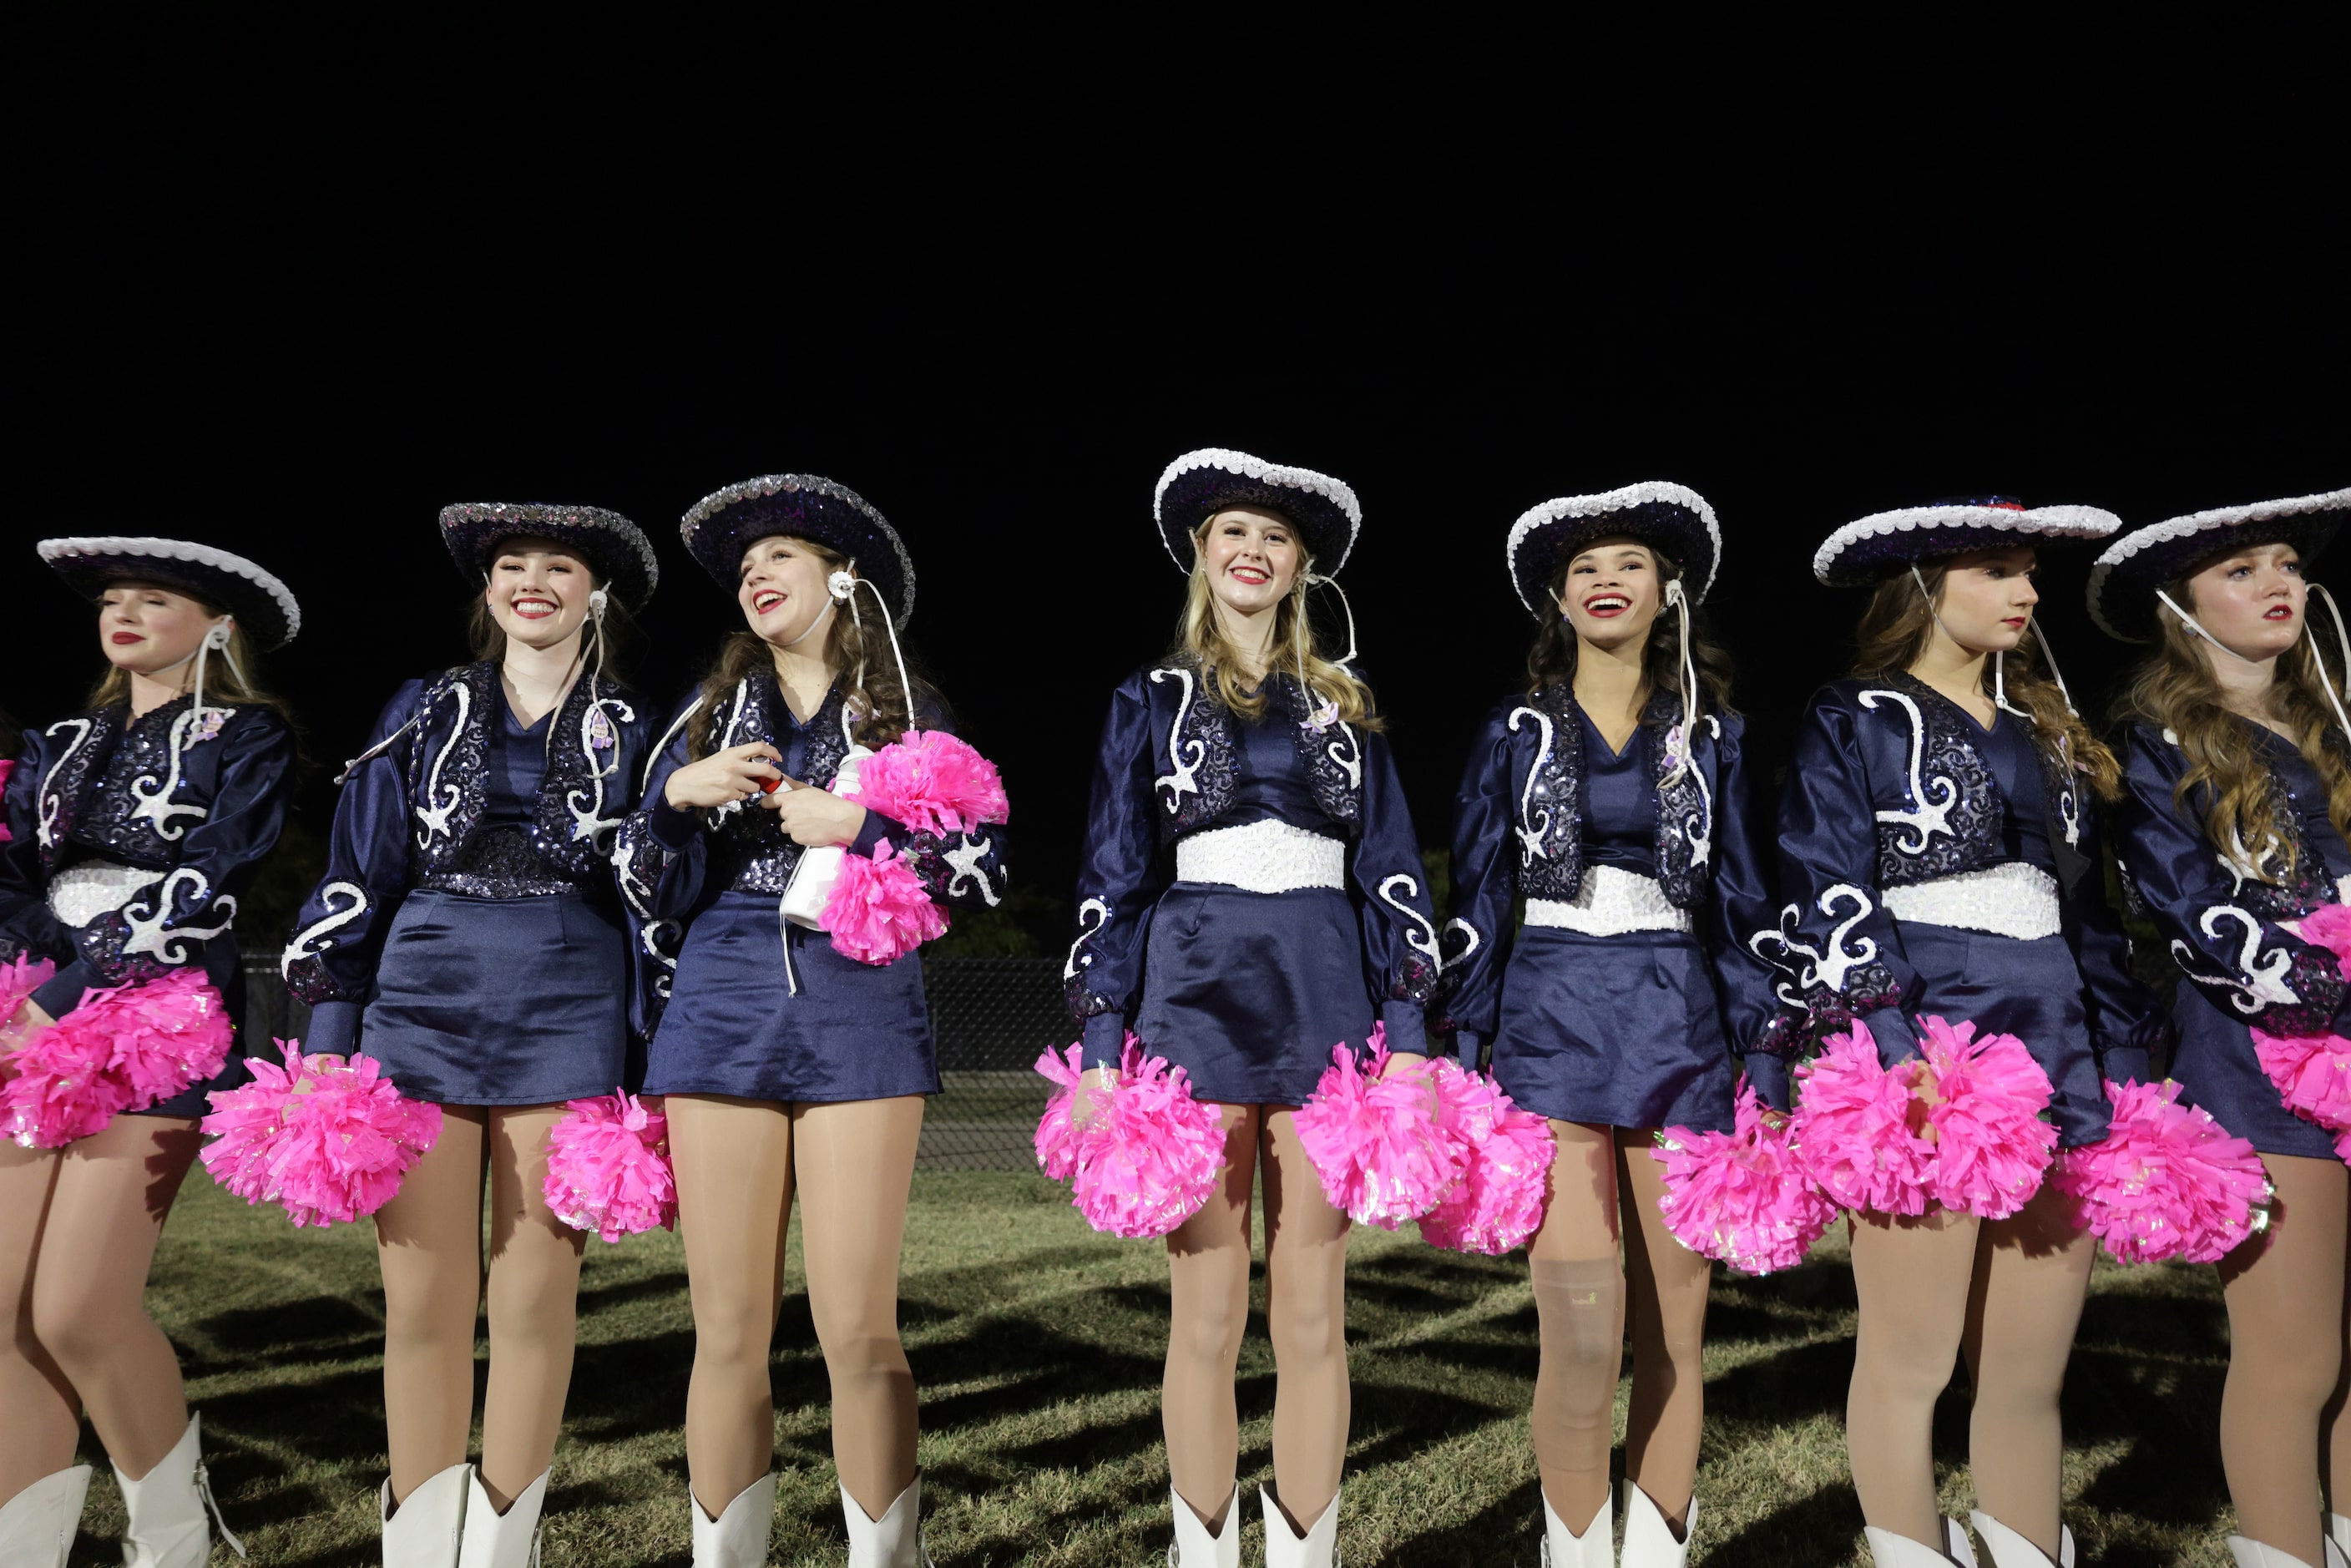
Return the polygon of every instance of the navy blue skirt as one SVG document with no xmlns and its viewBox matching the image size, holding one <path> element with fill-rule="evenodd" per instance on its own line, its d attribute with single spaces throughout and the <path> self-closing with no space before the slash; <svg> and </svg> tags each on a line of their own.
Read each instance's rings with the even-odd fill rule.
<svg viewBox="0 0 2351 1568">
<path fill-rule="evenodd" d="M 1520 931 L 1503 981 L 1491 1064 L 1497 1081 L 1520 1107 L 1551 1119 L 1641 1130 L 1677 1124 L 1699 1131 L 1730 1131 L 1734 1122 L 1735 1075 L 1708 966 L 1700 945 L 1688 934 L 1653 931 L 1600 937 L 1557 928 L 1528 926 Z"/>
<path fill-rule="evenodd" d="M 360 1046 L 410 1098 L 452 1105 L 538 1105 L 613 1093 L 628 1074 L 627 988 L 629 953 L 626 933 L 617 919 L 577 892 L 497 901 L 421 887 L 407 894 L 393 918 L 360 1030 Z"/>
<path fill-rule="evenodd" d="M 1225 1103 L 1299 1106 L 1311 1094 L 1339 1044 L 1364 1049 L 1376 1017 L 1357 914 L 1344 891 L 1317 888 L 1267 894 L 1220 885 L 1178 882 L 1162 896 L 1153 915 L 1135 1031 L 1147 1050 L 1185 1069 L 1196 1099 Z"/>
<path fill-rule="evenodd" d="M 2058 1127 L 2060 1146 L 2075 1148 L 2105 1138 L 2111 1115 L 2086 1027 L 2083 980 L 2071 949 L 2061 935 L 2026 940 L 1946 926 L 1896 922 L 1903 954 L 1920 977 L 1921 990 L 1911 1018 L 1940 1017 L 1949 1023 L 1973 1022 L 1978 1035 L 2004 1032 L 2018 1037 L 2050 1080 L 2054 1093 L 2047 1117 Z"/>
<path fill-rule="evenodd" d="M 877 967 L 839 955 L 827 936 L 791 926 L 789 954 L 799 988 L 792 995 L 785 969 L 776 894 L 729 891 L 693 920 L 684 940 L 668 1003 L 650 1047 L 645 1092 L 713 1094 L 783 1103 L 845 1102 L 936 1093 L 940 1086 L 917 953 Z"/>
<path fill-rule="evenodd" d="M 2259 1062 L 2248 1028 L 2201 987 L 2182 979 L 2174 995 L 2173 1014 L 2179 1038 L 2171 1074 L 2182 1086 L 2181 1102 L 2204 1109 L 2229 1132 L 2250 1141 L 2259 1153 L 2333 1160 L 2337 1158 L 2332 1134 L 2286 1108 L 2276 1088 Z"/>
</svg>

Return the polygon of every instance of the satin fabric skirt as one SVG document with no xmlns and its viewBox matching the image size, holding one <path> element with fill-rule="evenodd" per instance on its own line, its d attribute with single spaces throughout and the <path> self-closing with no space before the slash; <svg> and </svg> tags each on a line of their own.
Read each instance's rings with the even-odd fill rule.
<svg viewBox="0 0 2351 1568">
<path fill-rule="evenodd" d="M 2105 1138 L 2111 1116 L 2086 1025 L 2083 981 L 2071 948 L 2062 936 L 2022 939 L 1945 926 L 1897 922 L 1896 926 L 1905 956 L 1921 978 L 1917 1004 L 1908 1010 L 1913 1021 L 1936 1016 L 1951 1024 L 1973 1022 L 1978 1035 L 2005 1033 L 2018 1037 L 2051 1082 L 2053 1092 L 2048 1117 L 2058 1128 L 2061 1147 L 2076 1147 Z M 1910 1052 L 1890 1049 L 1896 1042 L 1880 1040 L 1881 1058 L 1889 1062 Z"/>
<path fill-rule="evenodd" d="M 789 956 L 799 994 L 787 979 L 776 894 L 729 891 L 693 920 L 681 951 L 669 1001 L 649 1048 L 645 1092 L 715 1094 L 787 1103 L 846 1102 L 939 1092 L 940 1084 L 917 953 L 877 967 L 840 956 L 825 935 L 790 927 Z"/>
<path fill-rule="evenodd" d="M 1345 892 L 1318 887 L 1269 894 L 1223 885 L 1178 882 L 1163 895 L 1153 915 L 1135 1030 L 1146 1051 L 1186 1069 L 1196 1099 L 1233 1104 L 1301 1105 L 1311 1094 L 1341 1043 L 1363 1051 L 1377 1015 L 1369 985 L 1360 921 Z"/>
<path fill-rule="evenodd" d="M 2171 1074 L 2182 1085 L 2181 1102 L 2203 1108 L 2231 1133 L 2249 1140 L 2261 1154 L 2336 1159 L 2333 1135 L 2286 1108 L 2275 1086 L 2261 1065 L 2248 1028 L 2203 988 L 2182 978 L 2175 994 L 2172 1012 L 2179 1038 Z"/>
<path fill-rule="evenodd" d="M 1548 1118 L 1627 1129 L 1682 1125 L 1699 1131 L 1731 1130 L 1736 1078 L 1705 953 L 1692 936 L 1652 931 L 1599 937 L 1552 927 L 1526 926 L 1520 931 L 1504 976 L 1490 1064 L 1497 1082 L 1521 1108 Z"/>
<path fill-rule="evenodd" d="M 420 887 L 405 896 L 389 928 L 372 996 L 360 1023 L 360 1048 L 380 1062 L 403 1095 L 434 1103 L 462 1105 L 538 1105 L 611 1093 L 628 1085 L 629 1063 L 627 1017 L 628 942 L 620 920 L 577 892 L 501 901 Z"/>
</svg>

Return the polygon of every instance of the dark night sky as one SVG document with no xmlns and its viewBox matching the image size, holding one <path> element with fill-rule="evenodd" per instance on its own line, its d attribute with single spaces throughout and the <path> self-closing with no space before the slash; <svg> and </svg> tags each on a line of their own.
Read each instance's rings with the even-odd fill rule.
<svg viewBox="0 0 2351 1568">
<path fill-rule="evenodd" d="M 308 628 L 269 674 L 298 706 L 319 768 L 300 810 L 323 831 L 332 773 L 398 680 L 462 657 L 463 589 L 439 546 L 434 514 L 453 499 L 559 500 L 618 508 L 664 551 L 641 684 L 666 704 L 736 613 L 676 547 L 675 517 L 704 492 L 762 471 L 816 471 L 859 489 L 902 529 L 922 578 L 913 640 L 1013 789 L 1024 881 L 1066 897 L 1094 733 L 1111 685 L 1164 647 L 1182 591 L 1149 526 L 1152 483 L 1187 447 L 1227 444 L 1344 476 L 1367 513 L 1348 586 L 1425 841 L 1442 842 L 1453 779 L 1476 718 L 1515 679 L 1531 631 L 1499 566 L 1510 519 L 1546 497 L 1670 477 L 1708 496 L 1728 535 L 1713 612 L 1768 745 L 1844 657 L 1859 600 L 1813 587 L 1807 561 L 1821 536 L 1861 513 L 1969 490 L 2110 507 L 2128 520 L 2350 483 L 2340 103 L 2185 32 L 2052 55 L 2046 39 L 1844 38 L 1793 72 L 1740 37 L 1635 42 L 1433 38 L 1387 12 L 1359 39 L 1251 36 L 1249 54 L 1130 40 L 1087 58 L 1023 58 L 1018 40 L 931 40 L 925 50 L 601 70 L 521 86 L 491 64 L 410 78 L 387 59 L 186 73 L 164 41 L 104 65 L 49 62 L 15 84 L 7 553 L 14 555 L 0 707 L 30 723 L 73 706 L 99 664 L 84 612 L 31 562 L 31 542 L 51 533 L 123 530 L 197 537 L 252 554 L 295 586 Z M 2080 611 L 2082 560 L 2048 569 L 2043 619 L 2076 687 L 2100 692 L 2116 659 Z"/>
</svg>

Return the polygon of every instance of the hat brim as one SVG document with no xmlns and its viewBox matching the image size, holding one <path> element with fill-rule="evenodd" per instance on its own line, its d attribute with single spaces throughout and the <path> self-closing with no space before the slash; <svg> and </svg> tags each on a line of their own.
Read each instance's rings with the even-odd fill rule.
<svg viewBox="0 0 2351 1568">
<path fill-rule="evenodd" d="M 2189 575 L 2213 560 L 2251 546 L 2282 542 L 2294 544 L 2305 569 L 2316 563 L 2351 513 L 2351 488 L 2292 498 L 2214 509 L 2168 519 L 2135 530 L 2114 542 L 2093 564 L 2086 592 L 2087 609 L 2094 622 L 2109 635 L 2126 642 L 2148 641 L 2157 632 L 2157 591 L 2167 583 Z"/>
<path fill-rule="evenodd" d="M 2076 506 L 2055 506 L 2027 509 L 1971 506 L 1944 506 L 1903 508 L 1865 517 L 1837 528 L 1814 553 L 1815 580 L 1829 587 L 1869 584 L 1910 565 L 1979 549 L 2087 543 L 2108 538 L 2122 528 L 2120 517 L 2101 508 Z"/>
<path fill-rule="evenodd" d="M 1721 553 L 1719 525 L 1708 503 L 1694 491 L 1675 483 L 1652 481 L 1595 495 L 1554 498 L 1529 509 L 1515 521 L 1506 548 L 1506 564 L 1522 604 L 1540 620 L 1551 607 L 1552 581 L 1564 564 L 1594 540 L 1614 536 L 1632 538 L 1666 556 L 1680 570 L 1693 603 L 1702 602 L 1714 579 Z"/>
<path fill-rule="evenodd" d="M 298 602 L 282 580 L 246 558 L 199 543 L 145 537 L 79 537 L 41 540 L 37 552 L 78 594 L 97 601 L 110 584 L 129 580 L 153 582 L 186 592 L 233 615 L 254 646 L 264 652 L 284 645 L 298 634 L 301 620 Z"/>
<path fill-rule="evenodd" d="M 1220 511 L 1243 507 L 1271 510 L 1291 522 L 1320 575 L 1335 576 L 1346 563 L 1360 528 L 1361 509 L 1353 489 L 1342 481 L 1315 471 L 1268 463 L 1250 455 L 1227 449 L 1203 449 L 1179 456 L 1164 471 L 1155 493 L 1155 513 L 1165 548 L 1176 564 L 1188 574 L 1196 559 L 1195 536 L 1202 524 Z"/>
<path fill-rule="evenodd" d="M 911 617 L 915 590 L 914 567 L 901 538 L 878 510 L 852 490 L 815 475 L 770 475 L 741 482 L 705 497 L 681 519 L 681 535 L 689 552 L 721 588 L 735 589 L 744 552 L 759 539 L 780 535 L 804 538 L 854 561 L 858 574 L 872 582 L 893 610 L 893 619 L 902 629 Z"/>
<path fill-rule="evenodd" d="M 632 612 L 642 609 L 658 586 L 660 568 L 651 540 L 628 517 L 601 508 L 539 504 L 463 503 L 444 507 L 439 517 L 444 542 L 462 574 L 476 586 L 485 582 L 499 543 L 519 538 L 544 538 L 579 554 L 613 594 Z"/>
</svg>

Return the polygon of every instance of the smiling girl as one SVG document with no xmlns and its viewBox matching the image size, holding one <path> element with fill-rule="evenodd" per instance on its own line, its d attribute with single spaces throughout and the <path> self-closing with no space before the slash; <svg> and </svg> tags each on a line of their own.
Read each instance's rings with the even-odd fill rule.
<svg viewBox="0 0 2351 1568">
<path fill-rule="evenodd" d="M 255 652 L 287 643 L 299 628 L 299 610 L 284 583 L 250 561 L 208 546 L 154 538 L 65 538 L 42 542 L 39 555 L 98 607 L 99 643 L 110 668 L 85 709 L 34 733 L 7 782 L 0 851 L 0 961 L 52 961 L 56 975 L 21 1003 L 0 999 L 0 1083 L 29 1084 L 41 1033 L 193 981 L 193 1011 L 238 1019 L 245 997 L 234 918 L 256 870 L 279 837 L 294 765 L 294 738 L 281 706 L 255 682 Z M 74 1539 L 90 1470 L 71 1465 L 84 1411 L 113 1461 L 129 1514 L 124 1553 L 144 1568 L 194 1568 L 209 1560 L 208 1485 L 172 1346 L 141 1307 L 150 1260 L 196 1147 L 209 1091 L 235 1087 L 247 1073 L 234 1045 L 219 1075 L 162 1099 L 135 1098 L 96 1132 L 45 1127 L 31 1099 L 10 1096 L 0 1159 L 0 1563 L 63 1563 Z"/>
<path fill-rule="evenodd" d="M 652 716 L 603 667 L 614 623 L 650 597 L 658 577 L 651 544 L 627 518 L 591 507 L 468 503 L 444 509 L 442 534 L 461 572 L 479 588 L 473 612 L 476 662 L 402 685 L 384 709 L 367 749 L 347 768 L 325 876 L 304 907 L 281 965 L 290 990 L 313 1006 L 308 1051 L 373 1057 L 403 1095 L 442 1106 L 439 1137 L 375 1217 L 386 1303 L 384 1383 L 391 1472 L 379 1497 L 386 1568 L 452 1568 L 462 1544 L 465 1568 L 520 1568 L 534 1551 L 570 1371 L 582 1234 L 556 1219 L 542 1197 L 548 1136 L 569 1100 L 613 1093 L 627 1078 L 629 947 L 608 856 L 647 752 Z M 485 1177 L 489 1216 L 487 1311 L 490 1353 L 479 1469 L 465 1464 L 474 1406 L 474 1327 L 482 1293 Z"/>
<path fill-rule="evenodd" d="M 2271 1225 L 2220 1261 L 2231 1350 L 2220 1415 L 2220 1453 L 2240 1531 L 2230 1542 L 2242 1568 L 2340 1564 L 2351 1542 L 2351 1427 L 2344 1393 L 2347 1179 L 2336 1128 L 2296 1113 L 2265 1069 L 2257 1040 L 2351 1034 L 2351 996 L 2332 950 L 2304 939 L 2301 923 L 2314 911 L 2342 904 L 2351 874 L 2351 747 L 2338 698 L 2343 668 L 2326 669 L 2308 625 L 2305 573 L 2351 512 L 2351 490 L 2170 518 L 2122 538 L 2100 558 L 2090 582 L 2090 612 L 2112 635 L 2157 644 L 2133 677 L 2121 710 L 2129 724 L 2121 841 L 2127 879 L 2182 972 L 2172 1002 L 2180 1041 L 2173 1071 L 2183 1094 L 2258 1150 L 2275 1194 Z"/>
</svg>

